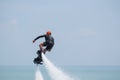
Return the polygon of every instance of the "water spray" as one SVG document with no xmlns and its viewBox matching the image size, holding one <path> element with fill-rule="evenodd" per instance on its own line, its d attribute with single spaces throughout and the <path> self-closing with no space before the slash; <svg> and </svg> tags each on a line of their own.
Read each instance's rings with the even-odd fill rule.
<svg viewBox="0 0 120 80">
<path fill-rule="evenodd" d="M 42 54 L 42 58 L 44 62 L 44 64 L 49 74 L 52 79 L 53 80 L 75 80 L 69 76 L 60 69 L 58 68 L 49 60 L 47 58 L 44 54 Z"/>
<path fill-rule="evenodd" d="M 35 76 L 35 80 L 44 80 L 41 73 L 39 69 L 39 66 L 37 65 Z"/>
</svg>

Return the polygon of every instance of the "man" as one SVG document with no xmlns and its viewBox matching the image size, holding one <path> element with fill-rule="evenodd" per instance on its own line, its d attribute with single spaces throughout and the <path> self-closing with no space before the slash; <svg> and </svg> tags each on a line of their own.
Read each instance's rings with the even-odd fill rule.
<svg viewBox="0 0 120 80">
<path fill-rule="evenodd" d="M 52 34 L 51 31 L 47 31 L 46 34 L 38 36 L 38 37 L 33 40 L 33 43 L 36 43 L 34 42 L 40 38 L 44 38 L 43 37 L 45 38 L 45 42 L 39 44 L 40 50 L 37 51 L 38 57 L 34 59 L 34 63 L 39 64 L 41 64 L 42 60 L 41 53 L 43 52 L 45 55 L 46 51 L 51 51 L 52 47 L 53 49 L 54 43 L 54 38 L 50 35 Z M 45 47 L 47 48 L 42 48 Z"/>
</svg>

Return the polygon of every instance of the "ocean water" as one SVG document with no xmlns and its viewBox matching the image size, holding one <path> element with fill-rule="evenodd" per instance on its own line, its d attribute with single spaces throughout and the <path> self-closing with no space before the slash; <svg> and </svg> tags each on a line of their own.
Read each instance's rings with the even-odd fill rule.
<svg viewBox="0 0 120 80">
<path fill-rule="evenodd" d="M 75 79 L 73 80 L 120 80 L 120 66 L 57 66 L 66 73 L 73 78 Z M 36 67 L 35 65 L 33 66 L 0 66 L 0 80 L 35 80 L 35 75 Z M 46 68 L 42 65 L 40 65 L 39 68 L 42 75 L 44 79 L 45 80 L 52 80 L 47 72 Z"/>
</svg>

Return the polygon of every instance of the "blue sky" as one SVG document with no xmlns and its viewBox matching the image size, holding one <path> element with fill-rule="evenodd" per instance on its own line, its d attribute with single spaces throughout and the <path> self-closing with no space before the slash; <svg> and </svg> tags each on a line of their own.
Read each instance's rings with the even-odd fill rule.
<svg viewBox="0 0 120 80">
<path fill-rule="evenodd" d="M 44 34 L 47 30 L 51 30 L 55 39 L 55 45 L 51 52 L 46 54 L 47 57 L 56 64 L 59 65 L 120 65 L 120 10 L 120 1 L 118 0 L 58 0 L 60 1 L 52 0 L 1 0 L 0 3 L 0 65 L 33 65 L 32 61 L 35 56 L 36 58 L 36 51 L 39 49 L 38 44 L 44 41 L 44 39 L 39 39 L 34 45 L 32 42 L 33 39 L 40 35 Z"/>
</svg>

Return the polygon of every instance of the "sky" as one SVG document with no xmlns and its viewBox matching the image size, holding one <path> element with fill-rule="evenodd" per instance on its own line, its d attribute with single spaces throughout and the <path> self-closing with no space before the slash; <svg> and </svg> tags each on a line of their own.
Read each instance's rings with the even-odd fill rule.
<svg viewBox="0 0 120 80">
<path fill-rule="evenodd" d="M 120 1 L 118 0 L 0 0 L 0 65 L 34 65 L 33 63 L 33 59 L 37 56 L 36 52 L 39 48 L 39 43 L 44 42 L 44 38 L 37 40 L 34 44 L 32 43 L 33 39 L 40 35 L 44 34 L 50 29 L 55 40 L 55 45 L 52 50 L 51 52 L 47 52 L 46 55 L 51 61 L 57 65 L 82 65 L 93 66 L 102 65 L 109 66 L 107 65 L 114 66 L 120 66 L 120 11 Z"/>
</svg>

